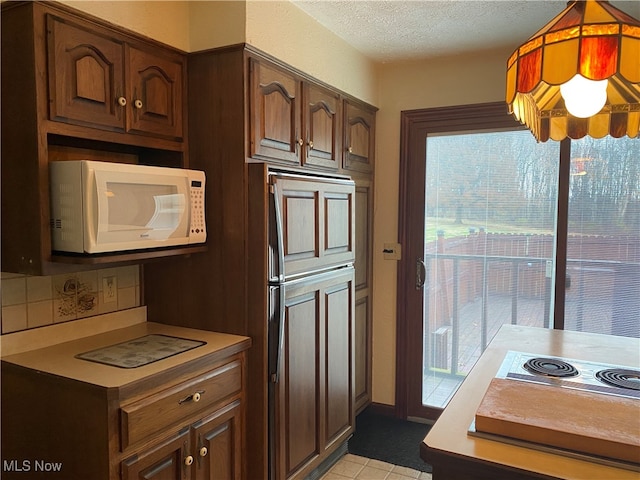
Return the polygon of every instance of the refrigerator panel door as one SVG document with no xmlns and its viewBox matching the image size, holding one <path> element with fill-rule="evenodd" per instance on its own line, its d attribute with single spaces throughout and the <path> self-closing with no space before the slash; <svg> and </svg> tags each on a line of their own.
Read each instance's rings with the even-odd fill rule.
<svg viewBox="0 0 640 480">
<path fill-rule="evenodd" d="M 273 264 L 271 277 L 279 276 L 285 280 L 291 279 L 313 272 L 325 270 L 352 263 L 355 257 L 355 183 L 349 180 L 315 177 L 271 175 L 276 232 L 273 241 L 274 247 L 279 248 L 278 256 L 272 256 Z M 277 271 L 281 266 L 284 271 Z"/>
<path fill-rule="evenodd" d="M 353 431 L 355 418 L 354 401 L 354 272 L 352 266 L 295 280 L 284 284 L 284 319 L 282 326 L 284 333 L 280 361 L 281 366 L 277 384 L 273 384 L 271 403 L 275 433 L 272 463 L 276 479 L 281 480 L 293 477 L 303 478 L 320 462 L 346 441 Z"/>
</svg>

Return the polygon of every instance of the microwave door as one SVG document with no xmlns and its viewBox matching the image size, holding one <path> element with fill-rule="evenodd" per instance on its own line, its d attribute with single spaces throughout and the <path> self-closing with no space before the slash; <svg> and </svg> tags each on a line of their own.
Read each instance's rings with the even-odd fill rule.
<svg viewBox="0 0 640 480">
<path fill-rule="evenodd" d="M 152 216 L 145 226 L 148 230 L 150 237 L 157 240 L 165 240 L 171 236 L 178 228 L 181 221 L 185 216 L 186 210 L 186 200 L 184 194 L 175 194 L 154 195 L 155 208 Z"/>
<path fill-rule="evenodd" d="M 183 177 L 175 177 L 144 175 L 137 181 L 132 180 L 131 175 L 122 175 L 117 172 L 103 172 L 97 171 L 95 175 L 98 202 L 97 209 L 97 223 L 95 233 L 95 242 L 99 250 L 104 251 L 119 249 L 133 249 L 142 247 L 156 247 L 172 245 L 172 238 L 183 238 L 188 236 L 188 192 L 187 179 Z"/>
</svg>

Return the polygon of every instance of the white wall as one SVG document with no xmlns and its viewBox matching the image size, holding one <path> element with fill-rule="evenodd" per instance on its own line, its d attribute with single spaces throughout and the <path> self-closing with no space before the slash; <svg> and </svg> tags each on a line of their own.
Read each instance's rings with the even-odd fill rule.
<svg viewBox="0 0 640 480">
<path fill-rule="evenodd" d="M 82 0 L 60 0 L 60 2 L 93 15 L 180 49 L 188 51 L 189 47 L 189 14 L 188 7 L 189 1 L 138 1 L 134 0 L 116 1 Z"/>
</svg>

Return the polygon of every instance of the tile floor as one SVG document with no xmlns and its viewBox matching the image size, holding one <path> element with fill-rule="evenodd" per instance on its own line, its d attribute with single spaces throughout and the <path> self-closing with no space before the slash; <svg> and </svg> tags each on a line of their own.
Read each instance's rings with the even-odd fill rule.
<svg viewBox="0 0 640 480">
<path fill-rule="evenodd" d="M 394 465 L 380 461 L 350 454 L 345 454 L 320 480 L 344 480 L 348 479 L 367 480 L 432 480 L 431 474 L 422 472 L 405 467 Z"/>
</svg>

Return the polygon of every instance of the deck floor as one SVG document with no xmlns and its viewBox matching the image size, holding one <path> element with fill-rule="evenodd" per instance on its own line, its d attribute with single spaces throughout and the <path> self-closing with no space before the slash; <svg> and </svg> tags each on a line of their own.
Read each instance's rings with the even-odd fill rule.
<svg viewBox="0 0 640 480">
<path fill-rule="evenodd" d="M 431 407 L 444 408 L 484 350 L 482 343 L 482 312 L 483 306 L 480 298 L 460 308 L 459 323 L 458 375 L 454 376 L 431 371 L 427 367 L 423 376 L 423 404 Z M 567 298 L 567 313 L 565 317 L 565 329 L 607 334 L 611 333 L 611 303 L 599 301 L 573 302 Z M 486 342 L 489 343 L 502 325 L 511 323 L 512 307 L 511 295 L 488 295 L 487 308 Z M 531 299 L 519 297 L 517 305 L 517 325 L 544 327 L 544 299 Z M 446 354 L 447 368 L 451 368 L 453 331 L 449 325 Z M 583 312 L 590 312 L 583 316 L 583 321 L 579 322 L 579 306 Z M 430 338 L 425 338 L 426 345 L 430 345 Z"/>
</svg>

